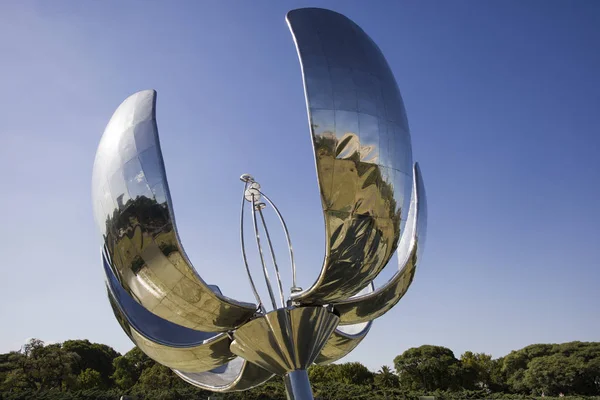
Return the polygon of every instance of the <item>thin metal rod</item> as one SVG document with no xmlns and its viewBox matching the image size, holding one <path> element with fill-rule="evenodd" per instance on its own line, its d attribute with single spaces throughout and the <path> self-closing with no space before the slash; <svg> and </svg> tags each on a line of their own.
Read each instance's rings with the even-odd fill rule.
<svg viewBox="0 0 600 400">
<path fill-rule="evenodd" d="M 264 313 L 266 312 L 265 308 L 258 292 L 250 271 L 248 263 L 245 249 L 244 230 L 244 205 L 246 200 L 245 195 L 248 186 L 248 182 L 246 182 L 244 188 L 242 199 L 241 207 L 240 230 L 241 248 L 243 259 L 252 290 L 257 301 L 259 309 Z M 254 205 L 251 206 L 254 207 Z"/>
<path fill-rule="evenodd" d="M 307 372 L 306 370 L 295 370 L 288 373 L 284 376 L 284 382 L 286 390 L 287 400 L 314 400 L 310 383 Z"/>
<path fill-rule="evenodd" d="M 282 215 L 278 209 L 268 196 L 267 196 L 259 190 L 257 190 L 259 194 L 261 194 L 274 210 L 276 213 L 281 223 L 285 233 L 288 245 L 292 272 L 292 284 L 294 288 L 297 287 L 296 280 L 296 268 L 292 245 L 291 240 L 287 226 L 284 220 Z"/>
<path fill-rule="evenodd" d="M 258 210 L 267 240 L 272 258 L 273 263 L 278 285 L 281 303 L 281 307 L 285 307 L 285 301 L 282 284 L 280 273 L 277 263 L 275 254 L 270 237 L 261 207 Z"/>
<path fill-rule="evenodd" d="M 267 268 L 265 262 L 261 244 L 260 243 L 260 237 L 258 229 L 256 214 L 255 210 L 256 206 L 255 197 L 252 193 L 252 212 L 253 222 L 255 233 L 256 241 L 261 262 L 263 269 L 265 280 L 269 294 L 273 307 L 273 309 L 277 309 L 275 298 L 272 287 L 270 281 Z"/>
</svg>

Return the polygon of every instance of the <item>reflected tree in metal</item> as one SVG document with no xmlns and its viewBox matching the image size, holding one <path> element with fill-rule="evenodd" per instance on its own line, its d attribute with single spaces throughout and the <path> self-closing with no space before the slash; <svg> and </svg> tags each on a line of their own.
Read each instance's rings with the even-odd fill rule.
<svg viewBox="0 0 600 400">
<path fill-rule="evenodd" d="M 287 19 L 300 59 L 326 233 L 325 254 L 322 269 L 311 288 L 297 287 L 295 262 L 289 232 L 280 211 L 251 175 L 242 175 L 243 187 L 240 227 L 243 261 L 257 303 L 236 302 L 202 279 L 186 255 L 178 235 L 156 124 L 156 91 L 141 91 L 124 100 L 111 118 L 99 144 L 93 170 L 93 201 L 95 218 L 103 239 L 102 258 L 110 304 L 120 325 L 135 344 L 151 358 L 175 371 L 183 380 L 202 388 L 218 392 L 244 390 L 263 383 L 274 375 L 284 376 L 289 399 L 312 398 L 306 370 L 312 363 L 325 364 L 339 360 L 355 348 L 368 333 L 374 320 L 390 310 L 404 295 L 411 284 L 424 245 L 426 222 L 425 190 L 418 165 L 413 165 L 410 134 L 404 105 L 393 75 L 379 48 L 360 27 L 342 15 L 328 10 L 311 8 L 289 11 Z M 291 293 L 284 294 L 277 261 L 263 211 L 268 206 L 278 215 L 287 239 L 293 278 Z M 259 294 L 246 255 L 248 230 L 259 253 L 268 294 L 266 303 Z M 396 252 L 399 259 L 398 271 L 380 288 L 372 283 Z M 252 227 L 244 226 L 245 212 L 251 215 Z M 270 277 L 266 260 L 272 260 L 274 275 Z"/>
</svg>

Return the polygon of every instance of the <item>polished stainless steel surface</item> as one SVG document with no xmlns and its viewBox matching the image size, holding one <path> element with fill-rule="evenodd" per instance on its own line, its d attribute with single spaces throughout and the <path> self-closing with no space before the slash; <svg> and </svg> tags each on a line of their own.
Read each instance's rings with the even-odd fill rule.
<svg viewBox="0 0 600 400">
<path fill-rule="evenodd" d="M 116 317 L 127 335 L 147 356 L 173 369 L 183 380 L 201 388 L 219 392 L 245 390 L 265 382 L 275 374 L 283 376 L 289 399 L 313 399 L 306 370 L 312 363 L 327 364 L 343 358 L 366 337 L 375 319 L 390 310 L 406 293 L 412 281 L 424 246 L 427 211 L 425 189 L 418 164 L 413 165 L 410 133 L 402 99 L 394 77 L 379 48 L 360 27 L 346 17 L 329 10 L 309 8 L 290 11 L 286 18 L 297 48 L 301 66 L 326 235 L 324 263 L 314 285 L 304 290 L 297 286 L 295 261 L 289 231 L 282 214 L 251 174 L 239 177 L 244 184 L 240 216 L 241 255 L 257 304 L 239 302 L 223 295 L 219 288 L 203 281 L 185 254 L 177 232 L 156 123 L 156 91 L 148 90 L 133 94 L 118 107 L 105 130 L 95 156 L 92 184 L 94 215 L 102 237 L 102 256 L 109 300 Z M 276 214 L 286 236 L 293 283 L 287 300 L 271 235 L 263 214 L 269 205 Z M 251 228 L 272 311 L 267 310 L 251 273 L 244 227 L 244 207 L 250 206 Z M 400 268 L 388 282 L 375 290 L 373 282 L 397 250 Z M 271 262 L 278 294 L 274 291 L 267 264 Z"/>
<path fill-rule="evenodd" d="M 151 313 L 133 299 L 121 286 L 113 273 L 107 256 L 103 254 L 103 262 L 105 270 L 109 300 L 117 319 L 126 333 L 137 346 L 152 359 L 166 366 L 186 371 L 198 372 L 207 371 L 224 364 L 235 358 L 229 348 L 231 341 L 230 337 L 224 333 L 202 332 L 174 324 Z"/>
<path fill-rule="evenodd" d="M 328 364 L 339 360 L 347 355 L 359 345 L 361 341 L 365 338 L 370 329 L 373 321 L 352 325 L 339 326 L 334 332 L 315 360 L 315 364 Z M 352 328 L 358 330 L 358 332 L 354 333 L 346 331 L 347 326 Z"/>
<path fill-rule="evenodd" d="M 225 365 L 209 371 L 196 373 L 191 373 L 174 370 L 176 374 L 187 382 L 202 389 L 209 390 L 216 392 L 224 392 L 241 391 L 249 389 L 259 385 L 265 382 L 271 378 L 273 374 L 258 366 L 240 358 L 241 357 L 237 357 Z"/>
<path fill-rule="evenodd" d="M 350 325 L 339 325 L 329 339 L 321 351 L 315 362 L 317 364 L 328 364 L 338 360 L 344 357 L 348 354 L 365 338 L 374 321 L 369 321 Z M 352 298 L 363 296 L 373 292 L 375 284 L 371 283 L 368 287 L 364 289 Z"/>
<path fill-rule="evenodd" d="M 214 332 L 222 332 L 235 328 L 251 318 L 256 310 L 256 305 L 232 300 L 214 291 L 199 276 L 186 256 L 178 236 L 158 136 L 155 112 L 156 94 L 155 90 L 146 90 L 132 95 L 120 105 L 113 115 L 105 130 L 96 154 L 92 182 L 95 218 L 114 266 L 114 272 L 124 289 L 138 302 L 151 312 L 164 319 L 189 328 Z"/>
<path fill-rule="evenodd" d="M 308 368 L 313 362 L 337 326 L 339 318 L 325 307 L 298 307 L 277 309 L 247 323 L 233 333 L 234 340 L 231 345 L 231 352 L 275 374 L 284 375 L 291 371 Z"/>
<path fill-rule="evenodd" d="M 357 293 L 377 276 L 395 252 L 400 234 L 401 220 L 406 219 L 412 161 L 410 133 L 402 99 L 392 72 L 378 47 L 361 28 L 344 16 L 329 10 L 308 8 L 290 11 L 286 18 L 295 40 L 302 69 L 307 106 L 326 229 L 326 253 L 320 276 L 312 287 L 291 297 L 304 304 L 325 304 L 345 299 Z"/>
<path fill-rule="evenodd" d="M 307 371 L 305 370 L 296 370 L 288 373 L 284 376 L 284 383 L 286 388 L 287 400 L 313 400 L 312 390 L 310 384 Z"/>
<path fill-rule="evenodd" d="M 427 207 L 425 190 L 419 167 L 415 162 L 414 171 L 414 183 L 408 219 L 398 249 L 399 271 L 384 285 L 371 293 L 334 303 L 335 310 L 340 316 L 340 324 L 352 324 L 369 321 L 379 317 L 394 307 L 407 291 L 414 277 L 419 256 L 424 248 L 425 232 L 427 217 Z"/>
</svg>

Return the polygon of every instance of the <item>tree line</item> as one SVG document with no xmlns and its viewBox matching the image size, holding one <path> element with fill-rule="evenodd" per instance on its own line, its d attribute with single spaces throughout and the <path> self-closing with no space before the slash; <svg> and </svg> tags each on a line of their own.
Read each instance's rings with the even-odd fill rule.
<svg viewBox="0 0 600 400">
<path fill-rule="evenodd" d="M 375 373 L 358 362 L 312 366 L 309 373 L 315 396 L 324 400 L 343 399 L 415 399 L 430 394 L 443 399 L 483 398 L 498 399 L 549 397 L 593 398 L 600 395 L 600 342 L 570 342 L 561 344 L 534 344 L 496 359 L 487 354 L 467 351 L 457 359 L 451 349 L 440 346 L 425 345 L 407 350 L 393 359 L 393 368 L 384 365 Z M 174 375 L 170 369 L 153 361 L 136 347 L 123 355 L 106 345 L 82 340 L 70 340 L 57 344 L 47 344 L 37 339 L 32 339 L 20 350 L 0 355 L 0 400 L 43 399 L 117 399 L 126 394 L 134 399 L 206 399 L 211 393 L 189 385 Z M 285 399 L 285 391 L 281 378 L 275 377 L 265 384 L 250 391 L 217 395 L 221 399 Z"/>
</svg>

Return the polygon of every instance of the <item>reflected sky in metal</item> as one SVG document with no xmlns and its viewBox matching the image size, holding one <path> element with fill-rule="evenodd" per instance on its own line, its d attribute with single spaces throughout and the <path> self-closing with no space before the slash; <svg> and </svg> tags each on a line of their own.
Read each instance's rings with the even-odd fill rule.
<svg viewBox="0 0 600 400">
<path fill-rule="evenodd" d="M 287 20 L 296 44 L 302 69 L 308 113 L 326 229 L 326 255 L 320 275 L 312 287 L 292 297 L 304 304 L 324 304 L 347 298 L 357 293 L 376 277 L 395 252 L 400 235 L 401 221 L 406 218 L 410 191 L 412 158 L 410 133 L 402 99 L 392 72 L 378 47 L 360 27 L 342 15 L 328 10 L 309 8 L 289 11 Z"/>
<path fill-rule="evenodd" d="M 114 275 L 106 256 L 103 254 L 103 261 L 107 282 L 109 300 L 118 321 L 128 336 L 143 352 L 156 361 L 169 367 L 188 371 L 199 372 L 209 370 L 226 363 L 236 357 L 228 350 L 231 340 L 226 333 L 213 333 L 197 331 L 174 324 L 151 313 L 132 299 L 123 289 Z"/>
<path fill-rule="evenodd" d="M 231 339 L 225 334 L 219 334 L 199 345 L 186 347 L 176 347 L 163 345 L 147 338 L 140 332 L 135 329 L 132 325 L 128 324 L 127 317 L 119 307 L 113 295 L 109 289 L 108 296 L 114 313 L 118 321 L 133 342 L 148 356 L 159 363 L 171 368 L 194 372 L 207 371 L 224 364 L 236 357 L 229 350 Z"/>
<path fill-rule="evenodd" d="M 201 344 L 208 340 L 220 335 L 225 334 L 210 332 L 204 332 L 187 328 L 170 322 L 159 317 L 147 310 L 133 299 L 122 287 L 115 276 L 106 257 L 103 253 L 103 264 L 109 290 L 114 301 L 123 315 L 126 319 L 127 323 L 147 338 L 153 341 L 167 346 L 180 347 L 192 346 Z"/>
<path fill-rule="evenodd" d="M 265 382 L 271 378 L 273 374 L 260 367 L 245 360 L 240 357 L 236 358 L 224 365 L 213 370 L 199 373 L 191 373 L 174 370 L 177 375 L 189 383 L 200 388 L 217 392 L 229 392 L 246 390 L 259 385 Z"/>
</svg>

